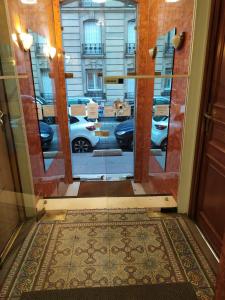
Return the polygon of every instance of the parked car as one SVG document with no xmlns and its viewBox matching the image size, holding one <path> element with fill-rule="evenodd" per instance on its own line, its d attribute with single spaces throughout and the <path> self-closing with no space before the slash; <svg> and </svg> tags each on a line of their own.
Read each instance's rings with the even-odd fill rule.
<svg viewBox="0 0 225 300">
<path fill-rule="evenodd" d="M 115 129 L 114 133 L 116 137 L 118 143 L 121 148 L 124 149 L 132 150 L 133 148 L 134 123 L 134 119 L 129 119 L 119 124 Z M 162 149 L 162 151 L 165 151 L 167 146 L 168 132 L 168 117 L 164 116 L 160 121 L 152 120 L 152 126 L 151 141 L 152 145 L 158 147 Z"/>
<path fill-rule="evenodd" d="M 95 134 L 95 129 L 96 131 L 95 124 L 92 122 L 88 121 L 86 117 L 75 116 L 71 116 L 70 119 L 70 136 L 72 152 L 74 153 L 78 153 L 89 152 L 96 146 L 99 141 L 99 136 L 98 138 Z"/>
<path fill-rule="evenodd" d="M 168 104 L 169 106 L 170 102 L 170 97 L 156 96 L 154 97 L 153 98 L 153 105 L 164 105 Z"/>
<path fill-rule="evenodd" d="M 158 120 L 154 118 L 152 120 L 152 125 L 151 138 L 152 146 L 155 146 L 161 148 L 162 151 L 166 151 L 167 147 L 168 139 L 168 130 L 169 118 L 166 116 L 165 116 Z"/>
<path fill-rule="evenodd" d="M 39 121 L 39 126 L 41 142 L 42 148 L 43 150 L 47 150 L 50 146 L 53 139 L 54 132 L 52 128 L 47 124 L 41 121 Z"/>
<path fill-rule="evenodd" d="M 68 98 L 68 105 L 70 105 L 68 106 L 77 104 L 86 105 L 90 103 L 96 103 L 92 98 L 86 97 L 76 97 L 72 98 Z"/>
<path fill-rule="evenodd" d="M 43 98 L 39 96 L 36 96 L 36 103 L 40 104 L 43 108 L 44 105 L 50 105 L 54 104 L 52 102 L 48 102 Z M 44 122 L 50 125 L 53 124 L 55 124 L 55 117 L 53 116 L 49 116 L 47 117 L 43 117 L 43 122 Z"/>
</svg>

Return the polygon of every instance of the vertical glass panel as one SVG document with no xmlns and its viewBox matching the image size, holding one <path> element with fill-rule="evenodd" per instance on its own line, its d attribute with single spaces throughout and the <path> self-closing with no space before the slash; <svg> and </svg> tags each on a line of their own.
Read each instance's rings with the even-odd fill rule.
<svg viewBox="0 0 225 300">
<path fill-rule="evenodd" d="M 43 36 L 35 32 L 34 33 L 30 28 L 29 32 L 33 37 L 33 44 L 30 50 L 30 55 L 32 67 L 33 79 L 35 94 L 35 99 L 39 124 L 39 132 L 43 154 L 45 170 L 47 171 L 50 165 L 53 158 L 57 155 L 59 148 L 58 136 L 57 131 L 57 126 L 55 120 L 56 114 L 54 105 L 56 100 L 55 98 L 54 85 L 53 75 L 51 72 L 49 53 L 49 47 L 47 39 Z"/>
<path fill-rule="evenodd" d="M 168 75 L 168 77 L 163 78 L 159 78 L 155 79 L 154 84 L 153 113 L 152 121 L 151 140 L 151 156 L 155 156 L 154 157 L 156 161 L 159 166 L 159 170 L 165 171 L 166 167 L 167 151 L 170 116 L 171 95 L 172 83 L 172 78 L 169 77 L 173 74 L 174 50 L 172 43 L 172 39 L 175 34 L 175 28 L 163 35 L 158 37 L 157 42 L 157 54 L 155 60 L 155 75 Z M 151 173 L 155 171 L 150 169 Z"/>
<path fill-rule="evenodd" d="M 70 135 L 74 177 L 90 180 L 96 179 L 107 180 L 125 179 L 133 175 L 134 163 L 133 147 L 134 143 L 135 93 L 135 79 L 124 80 L 118 84 L 104 84 L 103 76 L 124 75 L 135 72 L 136 26 L 136 4 L 132 4 L 132 1 L 107 1 L 100 4 L 93 0 L 86 1 L 72 1 L 61 5 L 61 15 L 63 30 L 63 41 L 65 53 L 65 71 L 74 73 L 74 79 L 67 79 L 67 96 L 70 119 Z"/>
</svg>

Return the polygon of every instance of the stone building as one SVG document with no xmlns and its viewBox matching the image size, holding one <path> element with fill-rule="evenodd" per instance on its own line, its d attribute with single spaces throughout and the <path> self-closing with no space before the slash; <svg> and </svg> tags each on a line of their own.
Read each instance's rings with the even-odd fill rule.
<svg viewBox="0 0 225 300">
<path fill-rule="evenodd" d="M 135 70 L 136 29 L 136 8 L 133 4 L 116 1 L 108 1 L 104 3 L 97 3 L 92 0 L 83 0 L 79 1 L 75 0 L 61 6 L 61 15 L 63 30 L 63 41 L 65 53 L 65 71 L 74 74 L 74 78 L 66 80 L 68 99 L 81 96 L 91 97 L 97 100 L 104 100 L 111 102 L 117 99 L 121 99 L 134 100 L 135 90 L 135 80 L 131 79 L 127 80 L 121 85 L 105 85 L 103 82 L 103 76 L 123 75 Z"/>
</svg>

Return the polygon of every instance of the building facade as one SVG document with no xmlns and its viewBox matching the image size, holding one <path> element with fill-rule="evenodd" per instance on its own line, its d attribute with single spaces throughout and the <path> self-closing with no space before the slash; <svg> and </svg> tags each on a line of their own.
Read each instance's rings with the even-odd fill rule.
<svg viewBox="0 0 225 300">
<path fill-rule="evenodd" d="M 63 30 L 63 41 L 65 53 L 65 71 L 74 74 L 74 79 L 68 79 L 66 84 L 68 99 L 82 96 L 91 97 L 97 100 L 112 102 L 116 100 L 134 100 L 135 96 L 135 82 L 133 79 L 125 80 L 124 84 L 118 85 L 105 85 L 103 81 L 104 76 L 124 75 L 135 70 L 136 29 L 136 7 L 131 4 L 118 1 L 108 1 L 102 5 L 91 0 L 83 0 L 79 1 L 71 1 L 67 4 L 61 5 L 61 15 Z"/>
</svg>

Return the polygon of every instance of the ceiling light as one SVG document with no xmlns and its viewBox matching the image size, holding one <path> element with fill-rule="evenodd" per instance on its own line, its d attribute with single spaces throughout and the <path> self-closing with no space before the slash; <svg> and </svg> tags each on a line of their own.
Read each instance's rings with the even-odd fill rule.
<svg viewBox="0 0 225 300">
<path fill-rule="evenodd" d="M 181 0 L 165 0 L 165 2 L 170 3 L 174 3 L 179 1 Z"/>
<path fill-rule="evenodd" d="M 37 2 L 37 0 L 22 0 L 20 1 L 24 4 L 30 4 L 30 5 L 38 3 Z"/>
</svg>

